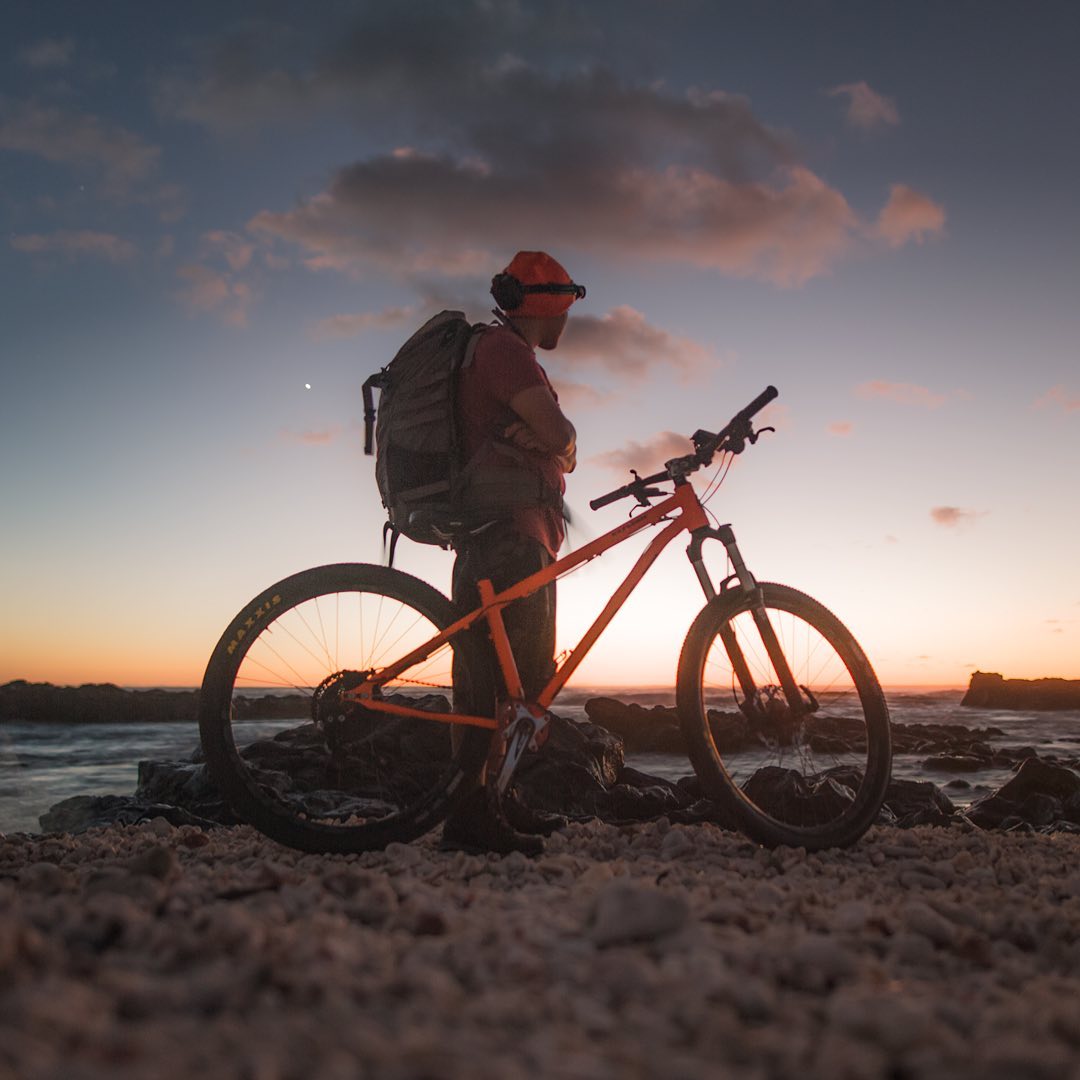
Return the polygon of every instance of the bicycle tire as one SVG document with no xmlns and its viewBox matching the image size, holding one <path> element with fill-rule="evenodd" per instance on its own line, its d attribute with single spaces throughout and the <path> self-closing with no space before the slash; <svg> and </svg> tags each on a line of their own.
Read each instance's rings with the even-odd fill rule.
<svg viewBox="0 0 1080 1080">
<path fill-rule="evenodd" d="M 366 564 L 336 564 L 314 568 L 288 577 L 260 593 L 231 621 L 211 655 L 200 692 L 200 736 L 210 775 L 237 816 L 284 845 L 315 853 L 361 852 L 415 839 L 442 821 L 457 798 L 465 794 L 482 769 L 491 737 L 489 729 L 392 716 L 339 701 L 335 691 L 360 681 L 361 673 L 387 666 L 460 617 L 452 602 L 428 584 L 398 570 Z M 493 715 L 495 690 L 491 665 L 472 639 L 460 635 L 384 689 L 416 705 L 419 693 L 438 690 L 431 708 L 454 712 L 452 669 L 474 715 Z"/>
<path fill-rule="evenodd" d="M 706 794 L 729 812 L 752 840 L 767 846 L 787 845 L 811 850 L 852 845 L 878 816 L 891 775 L 891 741 L 887 703 L 874 671 L 854 637 L 828 609 L 805 594 L 783 585 L 763 582 L 755 593 L 725 593 L 709 602 L 691 625 L 680 656 L 677 679 L 678 713 L 693 765 Z M 763 602 L 795 680 L 815 708 L 798 717 L 789 709 L 750 610 L 759 599 Z M 720 631 L 733 630 L 757 690 L 754 700 L 748 700 Z M 719 714 L 711 707 L 726 699 L 734 711 Z"/>
</svg>

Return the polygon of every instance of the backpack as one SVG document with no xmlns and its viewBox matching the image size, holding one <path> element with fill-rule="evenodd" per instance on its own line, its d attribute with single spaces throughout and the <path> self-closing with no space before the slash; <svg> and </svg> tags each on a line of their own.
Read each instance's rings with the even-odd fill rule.
<svg viewBox="0 0 1080 1080">
<path fill-rule="evenodd" d="M 492 463 L 492 455 L 478 453 L 471 462 L 464 462 L 456 404 L 457 375 L 469 364 L 485 324 L 471 324 L 460 311 L 442 311 L 423 325 L 403 344 L 390 363 L 363 383 L 365 422 L 365 454 L 372 455 L 374 443 L 376 481 L 388 517 L 383 536 L 390 532 L 390 563 L 399 534 L 420 543 L 450 547 L 460 538 L 523 507 L 546 505 L 562 507 L 561 494 L 551 489 L 517 448 L 491 440 L 500 462 Z M 375 388 L 380 391 L 377 414 L 372 397 Z"/>
</svg>

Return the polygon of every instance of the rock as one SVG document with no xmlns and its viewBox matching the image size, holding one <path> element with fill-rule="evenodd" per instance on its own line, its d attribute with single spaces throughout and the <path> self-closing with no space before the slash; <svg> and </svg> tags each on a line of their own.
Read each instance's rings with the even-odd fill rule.
<svg viewBox="0 0 1080 1080">
<path fill-rule="evenodd" d="M 1049 828 L 1059 819 L 1072 820 L 1073 808 L 1080 809 L 1080 775 L 1068 768 L 1048 763 L 1037 758 L 1026 758 L 1021 763 L 1015 775 L 997 791 L 973 803 L 965 813 L 967 819 L 981 828 L 1013 828 L 1021 822 L 1036 828 Z"/>
<path fill-rule="evenodd" d="M 626 750 L 632 753 L 659 752 L 685 754 L 686 748 L 676 712 L 673 707 L 659 705 L 648 707 L 633 702 L 627 703 L 608 697 L 598 697 L 586 701 L 584 708 L 589 720 L 618 736 L 622 741 Z"/>
<path fill-rule="evenodd" d="M 573 816 L 597 814 L 604 804 L 610 788 L 616 785 L 623 768 L 623 744 L 620 738 L 604 728 L 590 722 L 577 722 L 554 715 L 549 735 L 541 753 L 524 757 L 516 775 L 514 790 L 530 809 Z"/>
<path fill-rule="evenodd" d="M 84 723 L 168 722 L 183 721 L 194 724 L 198 713 L 198 691 L 124 690 L 112 684 L 88 684 L 77 687 L 63 686 L 18 680 L 0 686 L 0 720 Z"/>
<path fill-rule="evenodd" d="M 1006 679 L 998 673 L 974 672 L 971 677 L 968 689 L 961 702 L 962 706 L 990 709 L 1034 710 L 1043 711 L 1080 709 L 1080 680 L 1068 680 L 1061 678 L 1044 678 L 1032 680 L 1016 679 Z"/>
<path fill-rule="evenodd" d="M 838 817 L 854 797 L 853 788 L 844 783 L 845 778 L 851 784 L 851 770 L 842 769 L 830 770 L 814 782 L 796 771 L 776 766 L 767 766 L 756 771 L 743 786 L 748 796 L 763 809 L 789 824 L 808 825 Z"/>
<path fill-rule="evenodd" d="M 56 804 L 38 818 L 42 831 L 48 833 L 80 833 L 92 828 L 117 824 L 131 825 L 150 821 L 160 816 L 173 825 L 194 825 L 205 828 L 218 823 L 194 815 L 179 807 L 153 803 L 131 796 L 106 795 L 102 796 L 74 796 Z"/>
<path fill-rule="evenodd" d="M 590 915 L 589 935 L 594 943 L 601 948 L 620 944 L 651 941 L 671 934 L 684 927 L 689 915 L 689 908 L 686 900 L 682 895 L 664 892 L 657 888 L 624 879 L 615 879 L 603 887 L 597 895 Z"/>
<path fill-rule="evenodd" d="M 936 785 L 929 781 L 916 781 L 893 779 L 887 787 L 882 813 L 879 819 L 882 823 L 893 824 L 905 828 L 927 825 L 945 826 L 955 819 L 956 807 Z"/>
<path fill-rule="evenodd" d="M 238 824 L 237 819 L 210 778 L 206 765 L 187 762 L 169 762 L 139 761 L 138 766 L 138 777 L 135 796 L 146 801 L 180 807 L 198 817 L 227 825 Z"/>
<path fill-rule="evenodd" d="M 598 816 L 607 821 L 644 821 L 675 813 L 690 806 L 695 799 L 680 785 L 651 775 L 629 767 L 625 767 L 618 773 L 618 782 L 607 791 L 597 805 Z"/>
</svg>

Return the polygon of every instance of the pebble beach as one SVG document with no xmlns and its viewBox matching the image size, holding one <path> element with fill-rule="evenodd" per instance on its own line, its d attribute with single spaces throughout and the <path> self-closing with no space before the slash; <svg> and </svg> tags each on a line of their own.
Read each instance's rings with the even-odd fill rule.
<svg viewBox="0 0 1080 1080">
<path fill-rule="evenodd" d="M 0 838 L 0 1078 L 229 1077 L 274 1080 L 293 1078 L 699 1078 L 1080 1078 L 1080 835 L 984 832 L 967 825 L 905 829 L 875 827 L 853 849 L 815 854 L 789 849 L 765 850 L 712 825 L 578 823 L 552 837 L 537 859 L 440 852 L 436 834 L 414 843 L 354 856 L 313 856 L 282 848 L 247 827 L 203 830 L 157 820 L 82 833 Z"/>
</svg>

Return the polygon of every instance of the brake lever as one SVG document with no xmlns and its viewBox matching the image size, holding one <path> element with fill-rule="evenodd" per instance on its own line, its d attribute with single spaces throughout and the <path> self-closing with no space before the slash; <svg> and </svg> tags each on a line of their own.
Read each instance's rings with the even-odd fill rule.
<svg viewBox="0 0 1080 1080">
<path fill-rule="evenodd" d="M 642 479 L 636 470 L 630 469 L 631 472 L 635 479 L 631 486 L 631 492 L 637 501 L 638 505 L 645 507 L 650 507 L 649 498 L 661 496 L 667 494 L 661 489 L 643 486 Z"/>
<path fill-rule="evenodd" d="M 775 433 L 775 428 L 771 426 L 767 426 L 757 429 L 756 431 L 750 430 L 747 436 L 748 441 L 752 444 L 756 444 L 759 436 L 767 432 L 771 432 Z"/>
</svg>

